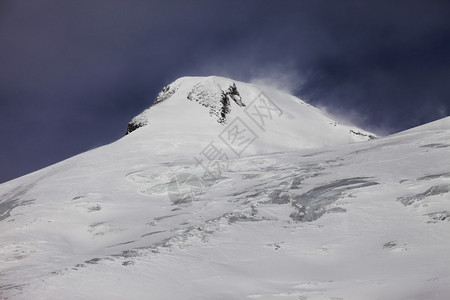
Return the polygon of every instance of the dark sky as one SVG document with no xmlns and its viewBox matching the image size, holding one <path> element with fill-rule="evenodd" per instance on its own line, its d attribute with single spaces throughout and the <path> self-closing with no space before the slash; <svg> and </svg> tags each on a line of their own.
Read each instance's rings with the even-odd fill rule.
<svg viewBox="0 0 450 300">
<path fill-rule="evenodd" d="M 312 104 L 321 107 L 366 129 L 385 134 L 395 132 L 450 115 L 450 0 L 401 1 L 359 0 L 234 1 L 106 0 L 0 0 L 0 183 L 9 180 L 82 152 L 116 140 L 124 135 L 129 119 L 150 105 L 162 87 L 179 77 L 190 75 L 221 75 L 244 81 L 271 80 Z"/>
</svg>

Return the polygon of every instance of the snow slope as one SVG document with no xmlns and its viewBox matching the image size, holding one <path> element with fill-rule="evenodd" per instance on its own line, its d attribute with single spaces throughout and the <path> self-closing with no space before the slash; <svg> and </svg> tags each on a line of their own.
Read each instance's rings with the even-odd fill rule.
<svg viewBox="0 0 450 300">
<path fill-rule="evenodd" d="M 402 132 L 401 133 L 401 134 L 414 133 L 425 131 L 431 131 L 446 130 L 450 128 L 450 116 L 422 125 L 411 129 L 409 129 Z"/>
<path fill-rule="evenodd" d="M 130 123 L 132 128 L 144 126 L 131 133 L 133 141 L 140 139 L 147 144 L 149 136 L 154 141 L 169 141 L 165 143 L 155 143 L 154 151 L 174 154 L 185 153 L 187 148 L 192 149 L 197 149 L 199 144 L 206 145 L 211 141 L 227 151 L 229 155 L 238 157 L 257 154 L 298 149 L 312 148 L 367 140 L 374 135 L 355 127 L 342 125 L 326 116 L 319 110 L 291 95 L 270 88 L 244 83 L 221 77 L 212 76 L 210 77 L 183 77 L 165 87 L 158 97 L 155 104 L 133 119 Z M 242 146 L 226 144 L 231 141 L 228 137 L 234 129 L 240 132 L 245 129 L 246 133 L 238 143 Z M 221 101 L 222 94 L 227 92 L 234 84 L 236 88 L 235 95 L 227 96 L 227 113 L 222 118 L 223 105 Z M 165 149 L 156 148 L 163 144 Z M 247 138 L 252 142 L 246 143 Z"/>
<path fill-rule="evenodd" d="M 225 124 L 219 123 L 220 115 L 208 111 L 222 99 L 205 97 L 211 102 L 207 108 L 185 97 L 197 83 L 214 86 L 203 90 L 227 90 L 230 83 L 226 78 L 181 78 L 177 90 L 134 120 L 145 124 L 115 143 L 90 151 L 26 176 L 0 185 L 0 298 L 13 299 L 450 299 L 450 126 L 447 119 L 424 127 L 386 137 L 359 143 L 347 143 L 365 137 L 348 131 L 366 132 L 332 123 L 317 110 L 291 96 L 271 90 L 263 90 L 282 110 L 281 119 L 274 118 L 242 152 L 229 140 L 219 135 L 239 117 L 255 132 L 259 128 L 244 111 L 257 87 L 235 82 L 245 108 L 231 101 L 231 113 L 227 114 Z M 207 172 L 205 167 L 221 166 L 219 173 Z M 299 130 L 289 136 L 289 125 Z M 310 132 L 301 125 L 314 124 Z M 206 164 L 212 153 L 221 153 Z"/>
</svg>

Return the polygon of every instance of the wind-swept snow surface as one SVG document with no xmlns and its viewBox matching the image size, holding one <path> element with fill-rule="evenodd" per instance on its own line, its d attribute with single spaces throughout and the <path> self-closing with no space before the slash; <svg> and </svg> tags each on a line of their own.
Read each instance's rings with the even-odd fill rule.
<svg viewBox="0 0 450 300">
<path fill-rule="evenodd" d="M 450 299 L 450 126 L 445 118 L 436 126 L 404 132 L 390 137 L 368 140 L 370 134 L 358 129 L 335 124 L 316 109 L 291 96 L 272 90 L 261 89 L 274 114 L 263 119 L 266 125 L 261 128 L 251 104 L 261 91 L 253 86 L 217 77 L 205 78 L 183 78 L 170 85 L 159 97 L 160 101 L 131 122 L 135 125 L 127 136 L 117 142 L 85 153 L 0 186 L 0 294 L 2 298 L 20 299 Z M 239 140 L 245 147 L 227 137 L 234 123 L 239 131 L 246 129 L 255 133 Z M 222 110 L 225 102 L 230 111 Z M 367 141 L 347 144 L 358 139 Z"/>
<path fill-rule="evenodd" d="M 199 144 L 207 144 L 211 141 L 230 151 L 230 155 L 245 156 L 253 154 L 261 154 L 278 151 L 312 148 L 369 140 L 375 136 L 358 128 L 342 125 L 326 116 L 318 109 L 289 94 L 265 87 L 235 81 L 225 78 L 212 76 L 210 77 L 183 77 L 165 87 L 156 100 L 154 105 L 133 119 L 129 124 L 128 131 L 134 140 L 139 139 L 148 144 L 150 137 L 154 141 L 166 141 L 164 150 L 165 154 L 186 152 L 186 148 L 198 148 Z M 229 144 L 235 128 L 239 132 L 245 130 L 244 138 L 231 147 Z M 252 142 L 245 142 L 248 138 Z"/>
</svg>

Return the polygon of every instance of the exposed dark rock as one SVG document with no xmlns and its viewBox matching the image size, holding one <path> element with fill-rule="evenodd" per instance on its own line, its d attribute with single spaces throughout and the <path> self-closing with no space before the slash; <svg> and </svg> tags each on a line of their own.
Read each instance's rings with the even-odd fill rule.
<svg viewBox="0 0 450 300">
<path fill-rule="evenodd" d="M 238 91 L 235 83 L 234 83 L 224 92 L 227 97 L 232 99 L 237 105 L 241 107 L 245 107 L 245 105 L 242 101 L 242 99 L 239 92 Z"/>
<path fill-rule="evenodd" d="M 370 140 L 378 138 L 376 136 L 362 133 L 362 132 L 351 130 L 350 129 L 350 133 L 355 135 L 362 136 L 369 138 Z"/>
<path fill-rule="evenodd" d="M 155 105 L 164 101 L 171 97 L 175 92 L 176 92 L 177 88 L 172 88 L 168 85 L 166 86 L 164 86 L 161 92 L 160 92 L 155 100 L 153 105 Z"/>
<path fill-rule="evenodd" d="M 226 124 L 226 117 L 231 111 L 231 100 L 241 107 L 245 107 L 245 105 L 242 101 L 242 99 L 238 91 L 235 83 L 234 83 L 228 87 L 225 91 L 222 91 L 220 102 L 221 103 L 220 112 L 220 116 L 218 120 L 218 122 L 222 124 Z"/>
<path fill-rule="evenodd" d="M 231 111 L 231 101 L 232 101 L 241 107 L 245 107 L 245 105 L 242 101 L 242 99 L 238 91 L 235 82 L 223 91 L 218 85 L 216 89 L 210 87 L 206 87 L 200 83 L 195 85 L 192 90 L 187 94 L 187 99 L 198 102 L 201 105 L 210 109 L 209 113 L 211 117 L 216 115 L 218 123 L 222 124 L 226 124 L 226 120 L 227 116 Z"/>
<path fill-rule="evenodd" d="M 390 241 L 385 243 L 384 242 L 383 248 L 386 249 L 390 249 L 398 245 L 397 244 L 395 241 Z"/>
<path fill-rule="evenodd" d="M 191 101 L 196 101 L 201 105 L 210 109 L 209 114 L 217 117 L 217 121 L 222 124 L 226 124 L 227 115 L 231 112 L 231 100 L 237 105 L 241 107 L 246 107 L 238 91 L 235 83 L 231 84 L 225 91 L 218 87 L 216 90 L 206 87 L 200 83 L 194 86 L 192 90 L 188 93 L 187 98 Z M 178 86 L 168 86 L 170 85 L 164 87 L 157 97 L 152 105 L 148 109 L 168 99 L 178 90 Z M 126 134 L 128 134 L 148 124 L 147 120 L 139 114 L 128 123 Z"/>
<path fill-rule="evenodd" d="M 220 116 L 218 120 L 219 123 L 224 124 L 226 121 L 226 117 L 231 111 L 230 105 L 230 101 L 226 93 L 224 92 L 223 91 L 221 97 L 220 101 L 221 105 L 220 110 Z"/>
<path fill-rule="evenodd" d="M 164 86 L 162 90 L 158 95 L 153 104 L 148 108 L 146 110 L 151 108 L 151 107 L 160 103 L 166 100 L 172 96 L 178 89 L 178 86 L 172 87 L 168 85 Z M 134 131 L 139 128 L 144 126 L 148 124 L 146 120 L 142 118 L 138 115 L 129 122 L 127 128 L 126 135 Z"/>
<path fill-rule="evenodd" d="M 126 134 L 128 134 L 145 125 L 137 123 L 136 123 L 132 121 L 131 120 L 128 124 L 128 125 L 127 129 Z"/>
</svg>

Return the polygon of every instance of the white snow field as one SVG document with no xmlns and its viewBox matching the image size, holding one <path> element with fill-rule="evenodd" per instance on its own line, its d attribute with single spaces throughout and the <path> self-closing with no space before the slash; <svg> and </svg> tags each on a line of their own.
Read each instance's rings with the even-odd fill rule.
<svg viewBox="0 0 450 300">
<path fill-rule="evenodd" d="M 218 77 L 184 77 L 169 85 L 157 98 L 156 104 L 132 120 L 128 128 L 129 134 L 114 143 L 87 152 L 33 173 L 0 185 L 0 299 L 355 299 L 450 299 L 450 117 L 381 139 L 360 129 L 339 124 L 313 107 L 290 95 L 271 89 Z"/>
</svg>

